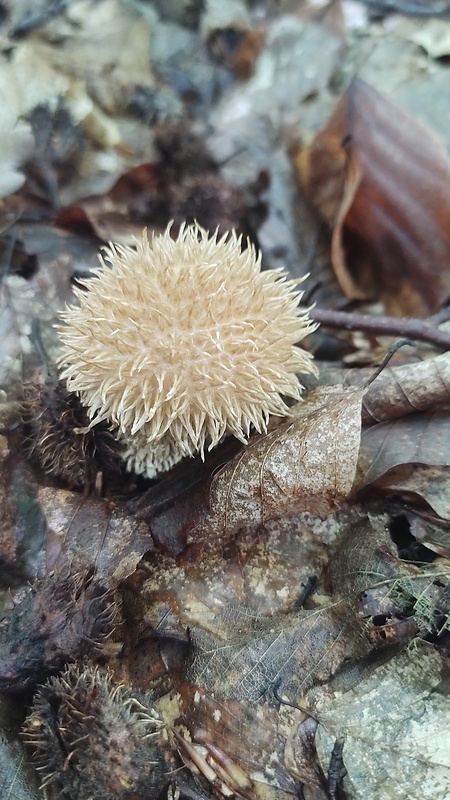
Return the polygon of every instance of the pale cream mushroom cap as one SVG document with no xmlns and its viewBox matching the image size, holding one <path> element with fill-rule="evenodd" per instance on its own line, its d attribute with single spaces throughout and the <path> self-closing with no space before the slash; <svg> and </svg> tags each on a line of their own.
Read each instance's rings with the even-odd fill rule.
<svg viewBox="0 0 450 800">
<path fill-rule="evenodd" d="M 93 425 L 107 419 L 125 446 L 128 469 L 151 477 L 167 469 L 183 457 L 210 449 L 229 433 L 246 443 L 252 428 L 265 432 L 270 415 L 285 416 L 290 412 L 282 396 L 299 400 L 302 389 L 296 373 L 317 373 L 311 355 L 295 344 L 316 328 L 299 304 L 301 296 L 296 283 L 279 270 L 261 271 L 261 257 L 250 243 L 243 251 L 241 239 L 233 231 L 219 239 L 217 232 L 211 236 L 197 225 L 183 226 L 174 240 L 169 229 L 149 241 L 146 232 L 134 247 L 112 245 L 105 250 L 105 263 L 85 285 L 89 291 L 76 290 L 80 305 L 67 308 L 62 315 L 66 324 L 59 329 L 63 345 L 59 363 L 69 391 L 76 392 L 87 409 Z"/>
</svg>

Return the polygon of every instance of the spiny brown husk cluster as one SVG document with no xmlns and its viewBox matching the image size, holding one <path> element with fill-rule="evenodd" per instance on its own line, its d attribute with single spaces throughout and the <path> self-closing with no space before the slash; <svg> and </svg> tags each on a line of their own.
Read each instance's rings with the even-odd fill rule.
<svg viewBox="0 0 450 800">
<path fill-rule="evenodd" d="M 14 606 L 4 619 L 0 639 L 0 691 L 6 693 L 18 693 L 35 684 L 45 676 L 59 671 L 69 662 L 97 658 L 102 655 L 104 645 L 118 625 L 119 613 L 112 594 L 89 572 L 61 578 L 57 575 L 51 575 L 20 591 L 14 599 Z"/>
<path fill-rule="evenodd" d="M 23 415 L 26 438 L 26 449 L 31 461 L 47 475 L 61 480 L 72 489 L 86 489 L 94 486 L 98 475 L 103 473 L 107 474 L 110 481 L 120 474 L 120 447 L 105 423 L 90 429 L 87 413 L 76 394 L 68 392 L 63 383 L 51 374 L 38 374 L 27 388 L 23 409 Z"/>
<path fill-rule="evenodd" d="M 52 678 L 37 690 L 31 711 L 24 725 L 23 732 L 25 740 L 34 749 L 34 759 L 42 778 L 42 785 L 51 787 L 52 795 L 62 800 L 145 800 L 158 796 L 167 783 L 169 769 L 163 754 L 168 742 L 165 726 L 151 706 L 145 705 L 122 684 L 114 684 L 108 675 L 95 668 L 70 667 L 59 677 Z"/>
</svg>

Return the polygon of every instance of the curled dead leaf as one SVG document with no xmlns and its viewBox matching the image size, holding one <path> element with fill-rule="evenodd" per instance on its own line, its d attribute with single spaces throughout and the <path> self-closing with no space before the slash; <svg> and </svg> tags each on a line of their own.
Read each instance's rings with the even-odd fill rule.
<svg viewBox="0 0 450 800">
<path fill-rule="evenodd" d="M 450 352 L 419 362 L 396 367 L 387 367 L 368 388 L 362 403 L 362 417 L 364 425 L 400 417 L 420 411 L 437 410 L 450 406 Z"/>
<path fill-rule="evenodd" d="M 264 436 L 255 436 L 244 450 L 230 462 L 213 478 L 209 496 L 209 514 L 205 521 L 192 531 L 189 538 L 192 542 L 210 536 L 227 536 L 242 526 L 260 526 L 273 519 L 292 516 L 304 511 L 324 517 L 335 511 L 344 504 L 350 493 L 354 480 L 360 437 L 361 402 L 366 388 L 348 391 L 341 387 L 323 387 L 309 393 L 303 403 L 290 410 L 297 417 Z"/>
<path fill-rule="evenodd" d="M 314 205 L 332 229 L 332 262 L 341 287 L 347 296 L 354 299 L 382 297 L 390 313 L 398 315 L 424 316 L 437 310 L 450 295 L 450 198 L 449 193 L 450 163 L 443 144 L 427 127 L 390 102 L 362 80 L 354 79 L 333 113 L 310 147 L 296 158 L 300 181 Z"/>
<path fill-rule="evenodd" d="M 445 412 L 436 414 L 416 414 L 395 420 L 387 421 L 371 427 L 362 433 L 358 465 L 358 475 L 355 485 L 356 490 L 373 483 L 392 468 L 402 464 L 417 464 L 433 466 L 450 466 L 450 414 Z"/>
</svg>

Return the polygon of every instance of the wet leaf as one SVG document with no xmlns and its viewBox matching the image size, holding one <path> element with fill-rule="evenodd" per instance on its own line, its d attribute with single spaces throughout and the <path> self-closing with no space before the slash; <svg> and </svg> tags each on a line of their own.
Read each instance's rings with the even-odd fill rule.
<svg viewBox="0 0 450 800">
<path fill-rule="evenodd" d="M 428 644 L 419 643 L 378 670 L 348 693 L 330 697 L 326 689 L 321 692 L 314 707 L 321 723 L 316 739 L 322 765 L 326 770 L 330 750 L 336 737 L 345 736 L 344 760 L 348 773 L 344 780 L 344 789 L 348 800 L 384 800 L 389 797 L 413 800 L 445 800 L 450 794 L 450 745 L 448 723 L 450 704 L 444 677 L 447 673 L 445 659 Z"/>
<path fill-rule="evenodd" d="M 366 430 L 362 433 L 355 490 L 358 490 L 374 482 L 389 470 L 401 464 L 417 464 L 433 466 L 450 466 L 450 413 L 437 413 L 431 414 L 416 414 L 395 420 L 383 422 Z"/>
<path fill-rule="evenodd" d="M 209 496 L 209 515 L 205 522 L 191 532 L 190 540 L 195 541 L 206 536 L 228 536 L 241 526 L 258 526 L 274 519 L 303 512 L 324 516 L 335 511 L 345 503 L 353 484 L 360 438 L 360 408 L 365 389 L 348 391 L 339 387 L 327 387 L 312 391 L 297 410 L 299 418 L 285 424 L 266 435 L 254 437 L 246 448 L 213 478 Z"/>
<path fill-rule="evenodd" d="M 450 296 L 450 206 L 448 190 L 450 163 L 444 146 L 430 130 L 396 106 L 360 79 L 355 79 L 307 152 L 301 153 L 297 162 L 301 180 L 314 204 L 332 229 L 332 262 L 341 287 L 347 296 L 354 299 L 383 298 L 389 313 L 398 315 L 424 316 L 437 310 Z"/>
<path fill-rule="evenodd" d="M 223 754 L 224 760 L 242 770 L 257 797 L 263 796 L 261 785 L 292 792 L 299 767 L 296 761 L 297 747 L 290 762 L 285 761 L 285 752 L 302 719 L 300 709 L 286 713 L 276 696 L 283 696 L 290 703 L 301 703 L 303 694 L 314 682 L 326 680 L 345 660 L 370 651 L 370 645 L 361 635 L 363 620 L 350 619 L 343 606 L 334 608 L 299 611 L 264 619 L 241 607 L 228 608 L 214 621 L 218 631 L 214 634 L 204 629 L 194 628 L 190 630 L 190 652 L 185 671 L 185 680 L 180 687 L 179 710 L 181 715 L 175 724 L 183 737 L 178 742 L 180 754 L 186 756 L 186 730 L 194 747 L 212 747 L 214 753 Z M 244 791 L 237 792 L 238 797 L 247 797 Z"/>
<path fill-rule="evenodd" d="M 191 468 L 189 463 L 174 473 L 174 488 L 180 474 L 178 495 L 170 492 L 170 482 L 151 488 L 139 502 L 129 504 L 147 524 L 155 541 L 162 550 L 176 556 L 184 550 L 187 542 L 193 544 L 219 538 L 226 542 L 239 528 L 253 530 L 276 519 L 291 518 L 303 511 L 326 516 L 344 505 L 353 484 L 360 438 L 360 408 L 364 389 L 348 390 L 336 386 L 323 388 L 307 393 L 303 402 L 291 408 L 292 420 L 279 425 L 267 435 L 253 436 L 248 445 L 233 458 L 233 441 L 227 441 L 207 456 L 203 475 L 198 463 Z M 191 476 L 198 477 L 189 484 Z"/>
<path fill-rule="evenodd" d="M 337 550 L 331 561 L 331 573 L 335 592 L 346 598 L 357 595 L 356 604 L 359 615 L 372 622 L 365 628 L 369 640 L 377 646 L 383 647 L 396 641 L 404 642 L 418 633 L 423 635 L 440 633 L 448 628 L 450 575 L 450 563 L 443 559 L 430 564 L 419 564 L 402 560 L 398 555 L 383 518 L 373 517 L 369 521 L 362 520 L 343 529 Z"/>
<path fill-rule="evenodd" d="M 400 417 L 420 411 L 440 410 L 450 405 L 450 353 L 444 354 L 415 363 L 394 367 L 387 367 L 368 388 L 362 403 L 362 411 L 363 425 Z"/>
<path fill-rule="evenodd" d="M 127 577 L 133 572 L 144 553 L 153 548 L 152 540 L 146 525 L 127 514 L 119 505 L 96 497 L 84 497 L 74 492 L 45 487 L 40 489 L 39 498 L 47 522 L 47 570 L 69 568 L 73 570 L 85 570 L 95 566 L 97 576 L 110 588 L 115 588 L 119 582 Z"/>
</svg>

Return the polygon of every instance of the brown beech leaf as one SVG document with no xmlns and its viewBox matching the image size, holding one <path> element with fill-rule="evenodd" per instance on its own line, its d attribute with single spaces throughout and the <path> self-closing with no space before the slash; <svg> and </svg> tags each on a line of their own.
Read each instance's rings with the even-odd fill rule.
<svg viewBox="0 0 450 800">
<path fill-rule="evenodd" d="M 392 419 L 420 411 L 438 410 L 450 405 L 450 352 L 420 362 L 394 367 L 387 367 L 368 388 L 362 403 L 362 413 L 363 425 Z"/>
<path fill-rule="evenodd" d="M 358 463 L 357 477 L 354 489 L 358 490 L 373 483 L 389 470 L 402 464 L 418 464 L 434 466 L 450 466 L 450 413 L 437 413 L 431 414 L 416 414 L 395 420 L 381 423 L 363 431 Z"/>
<path fill-rule="evenodd" d="M 374 485 L 379 490 L 414 500 L 418 497 L 424 499 L 440 518 L 450 520 L 450 471 L 448 467 L 411 464 L 404 464 L 390 470 L 376 481 Z"/>
<path fill-rule="evenodd" d="M 303 511 L 325 516 L 342 506 L 349 494 L 353 483 L 360 438 L 361 399 L 365 388 L 348 389 L 338 386 L 329 386 L 310 391 L 302 402 L 291 408 L 292 421 L 280 424 L 270 434 L 253 436 L 249 444 L 230 460 L 229 446 L 226 442 L 206 457 L 207 476 L 199 474 L 187 495 L 181 465 L 179 470 L 181 487 L 177 497 L 164 490 L 165 484 L 151 488 L 138 503 L 129 504 L 130 509 L 146 522 L 158 548 L 173 556 L 179 555 L 190 544 L 220 538 L 225 541 L 241 528 L 256 529 L 274 519 L 289 519 Z M 188 473 L 198 474 L 198 466 L 194 463 Z"/>
<path fill-rule="evenodd" d="M 210 490 L 208 517 L 189 535 L 192 542 L 208 536 L 227 536 L 242 526 L 258 526 L 272 519 L 291 516 L 304 511 L 323 516 L 336 511 L 347 499 L 354 481 L 360 438 L 361 400 L 366 389 L 346 390 L 341 387 L 323 387 L 310 392 L 303 403 L 292 412 L 302 415 L 265 435 L 254 437 L 246 448 L 220 471 L 213 479 Z"/>
<path fill-rule="evenodd" d="M 301 182 L 313 203 L 332 229 L 332 261 L 340 285 L 347 296 L 354 299 L 383 298 L 389 313 L 397 315 L 424 316 L 437 310 L 450 296 L 450 163 L 443 144 L 427 127 L 393 104 L 360 79 L 355 79 L 309 149 L 298 156 L 297 163 Z"/>
</svg>

